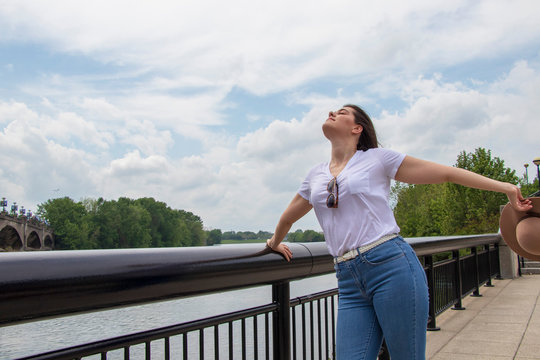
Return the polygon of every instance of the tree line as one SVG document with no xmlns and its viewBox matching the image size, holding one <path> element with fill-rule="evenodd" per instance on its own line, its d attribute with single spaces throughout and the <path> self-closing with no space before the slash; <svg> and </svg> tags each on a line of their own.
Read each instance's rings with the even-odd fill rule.
<svg viewBox="0 0 540 360">
<path fill-rule="evenodd" d="M 163 202 L 159 202 L 152 198 L 131 199 L 124 197 L 114 200 L 95 199 L 87 198 L 80 201 L 75 201 L 68 197 L 63 197 L 49 200 L 39 205 L 37 215 L 48 223 L 54 229 L 55 243 L 55 249 L 62 250 L 134 248 L 199 246 L 220 244 L 224 240 L 236 240 L 249 242 L 255 240 L 264 241 L 272 237 L 273 233 L 265 231 L 252 232 L 248 231 L 232 231 L 222 232 L 221 229 L 204 230 L 202 221 L 200 217 L 190 212 L 172 209 Z M 324 241 L 323 235 L 307 229 L 305 238 L 302 229 L 291 234 L 289 241 Z M 318 234 L 318 240 L 314 240 L 314 234 Z"/>
<path fill-rule="evenodd" d="M 131 199 L 122 197 L 117 200 L 91 199 L 86 199 L 76 202 L 68 197 L 47 200 L 38 206 L 38 215 L 49 223 L 54 231 L 56 249 L 103 249 L 126 248 L 194 246 L 204 245 L 207 235 L 203 228 L 203 224 L 200 217 L 190 212 L 172 209 L 162 202 L 157 201 L 152 198 Z"/>
</svg>

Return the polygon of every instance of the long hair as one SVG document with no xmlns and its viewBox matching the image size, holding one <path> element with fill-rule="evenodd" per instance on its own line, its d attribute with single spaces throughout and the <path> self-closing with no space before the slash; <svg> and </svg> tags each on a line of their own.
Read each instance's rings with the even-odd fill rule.
<svg viewBox="0 0 540 360">
<path fill-rule="evenodd" d="M 357 150 L 365 151 L 371 148 L 377 148 L 379 144 L 377 138 L 376 132 L 372 121 L 367 113 L 357 105 L 348 104 L 343 107 L 348 107 L 354 109 L 354 113 L 355 123 L 362 126 L 363 130 L 358 141 L 357 146 Z"/>
</svg>

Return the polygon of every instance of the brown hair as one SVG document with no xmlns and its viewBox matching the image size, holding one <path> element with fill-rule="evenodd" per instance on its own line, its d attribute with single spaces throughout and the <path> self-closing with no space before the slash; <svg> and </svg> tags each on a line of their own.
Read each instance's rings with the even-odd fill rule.
<svg viewBox="0 0 540 360">
<path fill-rule="evenodd" d="M 377 148 L 379 144 L 377 140 L 376 132 L 372 121 L 365 111 L 356 105 L 347 104 L 343 107 L 348 107 L 354 109 L 354 113 L 355 123 L 362 126 L 363 130 L 360 136 L 359 140 L 357 144 L 357 150 L 365 151 L 371 148 Z"/>
</svg>

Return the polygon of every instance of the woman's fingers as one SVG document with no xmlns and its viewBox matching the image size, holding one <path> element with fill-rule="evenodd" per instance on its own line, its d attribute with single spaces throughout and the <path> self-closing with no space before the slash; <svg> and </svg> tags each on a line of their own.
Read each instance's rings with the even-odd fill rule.
<svg viewBox="0 0 540 360">
<path fill-rule="evenodd" d="M 281 253 L 285 258 L 288 262 L 289 261 L 292 259 L 292 253 L 288 246 L 284 244 L 279 244 L 277 251 Z"/>
<path fill-rule="evenodd" d="M 532 207 L 532 203 L 530 199 L 524 199 L 519 188 L 515 185 L 514 188 L 512 192 L 508 194 L 507 195 L 511 204 L 516 210 L 521 211 L 526 211 L 531 209 Z"/>
</svg>

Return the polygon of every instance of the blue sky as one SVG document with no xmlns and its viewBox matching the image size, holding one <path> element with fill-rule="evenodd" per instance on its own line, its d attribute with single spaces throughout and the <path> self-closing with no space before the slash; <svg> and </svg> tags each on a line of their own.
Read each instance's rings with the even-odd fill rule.
<svg viewBox="0 0 540 360">
<path fill-rule="evenodd" d="M 0 2 L 0 149 L 4 157 L 0 169 L 0 195 L 31 209 L 50 198 L 68 196 L 76 200 L 101 197 L 109 199 L 150 196 L 175 208 L 189 210 L 202 217 L 206 227 L 227 230 L 271 230 L 311 166 L 329 159 L 329 146 L 320 129 L 328 111 L 350 102 L 361 105 L 373 117 L 382 145 L 418 157 L 452 166 L 459 152 L 486 147 L 522 176 L 525 162 L 529 163 L 529 179 L 534 179 L 533 158 L 540 155 L 536 132 L 540 110 L 540 4 L 536 1 L 353 1 L 311 2 L 213 1 L 44 1 Z M 310 214 L 292 228 L 319 229 L 314 214 Z"/>
</svg>

